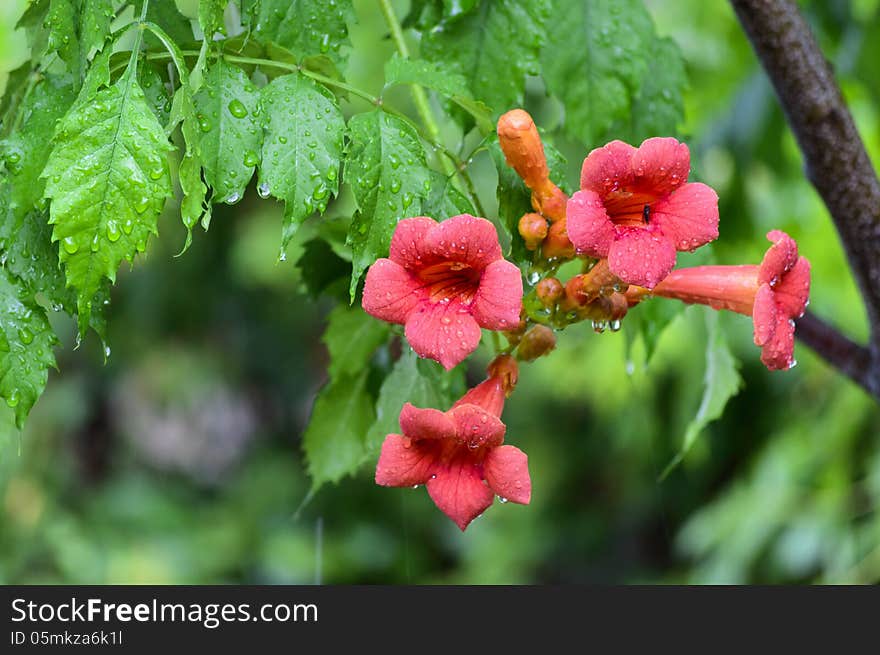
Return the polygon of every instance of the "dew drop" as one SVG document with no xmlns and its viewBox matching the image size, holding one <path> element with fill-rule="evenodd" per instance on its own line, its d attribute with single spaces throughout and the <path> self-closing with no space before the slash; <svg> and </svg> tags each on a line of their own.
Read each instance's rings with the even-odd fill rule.
<svg viewBox="0 0 880 655">
<path fill-rule="evenodd" d="M 234 99 L 229 102 L 227 107 L 230 113 L 233 116 L 240 119 L 245 117 L 248 113 L 246 108 L 242 102 L 238 99 Z"/>
<path fill-rule="evenodd" d="M 258 195 L 262 198 L 267 198 L 270 194 L 270 188 L 268 182 L 263 182 L 259 184 L 257 189 Z"/>
<path fill-rule="evenodd" d="M 65 251 L 69 254 L 74 254 L 78 251 L 79 247 L 77 243 L 73 237 L 67 237 L 62 240 L 62 245 Z"/>
</svg>

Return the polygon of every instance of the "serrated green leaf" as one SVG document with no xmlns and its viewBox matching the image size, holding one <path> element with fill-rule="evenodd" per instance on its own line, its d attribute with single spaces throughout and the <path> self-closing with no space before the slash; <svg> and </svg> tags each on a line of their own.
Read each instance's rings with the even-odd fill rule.
<svg viewBox="0 0 880 655">
<path fill-rule="evenodd" d="M 68 284 L 76 289 L 80 334 L 84 333 L 89 321 L 93 299 L 101 287 L 104 279 L 115 280 L 116 270 L 123 259 L 131 261 L 136 253 L 145 249 L 149 235 L 157 233 L 157 218 L 172 190 L 166 154 L 172 149 L 161 126 L 146 101 L 134 69 L 130 68 L 113 86 L 99 90 L 92 100 L 72 109 L 59 123 L 52 152 L 42 176 L 47 180 L 45 194 L 51 199 L 50 222 L 53 226 L 53 239 L 61 242 L 60 259 L 64 265 Z"/>
<path fill-rule="evenodd" d="M 343 304 L 337 306 L 330 314 L 322 340 L 327 347 L 330 357 L 328 372 L 330 378 L 335 380 L 349 373 L 359 371 L 366 367 L 375 350 L 388 339 L 390 331 L 388 324 L 379 321 L 367 314 L 359 307 L 351 308 Z"/>
<path fill-rule="evenodd" d="M 544 39 L 544 24 L 548 15 L 549 6 L 547 0 L 482 0 L 474 10 L 458 15 L 455 19 L 446 21 L 423 35 L 422 56 L 445 67 L 451 67 L 465 77 L 474 98 L 485 102 L 497 115 L 523 103 L 526 76 L 539 73 L 539 52 Z"/>
<path fill-rule="evenodd" d="M 432 89 L 447 96 L 471 96 L 467 81 L 463 75 L 457 72 L 449 70 L 439 63 L 417 59 L 405 59 L 395 52 L 384 66 L 385 86 L 391 86 L 401 84 L 418 84 Z"/>
<path fill-rule="evenodd" d="M 24 98 L 28 85 L 28 80 L 32 74 L 33 69 L 31 61 L 28 61 L 23 64 L 8 74 L 5 91 L 1 100 L 0 98 L 0 123 L 1 133 L 9 130 L 14 120 L 14 116 L 20 103 Z"/>
<path fill-rule="evenodd" d="M 282 248 L 286 245 L 303 221 L 315 211 L 323 213 L 329 200 L 339 192 L 339 170 L 343 151 L 344 119 L 333 93 L 300 73 L 295 73 L 277 78 L 261 90 L 261 101 L 266 115 L 258 188 L 261 196 L 271 195 L 285 202 L 284 223 L 282 233 Z"/>
<path fill-rule="evenodd" d="M 77 7 L 69 0 L 50 0 L 49 10 L 43 25 L 48 29 L 47 53 L 57 52 L 61 60 L 65 62 L 69 71 L 78 75 L 80 70 L 79 49 L 79 41 L 77 37 L 79 16 Z"/>
<path fill-rule="evenodd" d="M 170 54 L 181 80 L 173 98 L 169 117 L 168 134 L 180 125 L 186 148 L 178 169 L 178 177 L 183 195 L 180 208 L 182 221 L 187 230 L 187 234 L 183 252 L 190 246 L 192 238 L 192 229 L 200 219 L 207 230 L 211 215 L 211 206 L 206 201 L 207 187 L 202 180 L 202 163 L 200 138 L 201 129 L 197 114 L 193 95 L 194 91 L 190 84 L 190 76 L 182 53 L 179 47 L 163 29 L 154 23 L 147 23 L 146 27 L 151 31 Z"/>
<path fill-rule="evenodd" d="M 263 42 L 274 42 L 293 53 L 300 59 L 315 55 L 326 55 L 337 65 L 344 65 L 347 55 L 344 48 L 349 44 L 347 21 L 353 14 L 351 0 L 337 0 L 331 4 L 324 0 L 262 0 L 257 14 L 255 30 L 257 37 Z"/>
<path fill-rule="evenodd" d="M 510 239 L 511 247 L 510 256 L 517 262 L 530 261 L 532 254 L 526 249 L 518 230 L 518 223 L 523 214 L 534 211 L 531 204 L 531 193 L 514 169 L 508 165 L 496 136 L 489 144 L 489 151 L 497 170 L 498 182 L 496 193 L 498 204 L 498 217 L 502 227 Z M 569 191 L 566 181 L 566 161 L 563 155 L 546 140 L 543 145 L 552 180 L 565 191 Z"/>
<path fill-rule="evenodd" d="M 297 267 L 300 271 L 302 281 L 309 295 L 316 299 L 322 294 L 327 294 L 333 296 L 340 295 L 342 299 L 348 297 L 348 283 L 351 277 L 351 264 L 340 257 L 328 243 L 322 238 L 314 238 L 305 243 L 302 254 L 297 262 Z M 337 286 L 341 287 L 341 294 L 336 294 Z"/>
<path fill-rule="evenodd" d="M 456 377 L 464 376 L 462 372 L 447 372 L 433 362 L 421 361 L 411 349 L 407 348 L 398 360 L 382 384 L 376 404 L 376 420 L 370 427 L 366 442 L 366 449 L 369 456 L 378 453 L 386 436 L 392 433 L 399 433 L 399 413 L 406 402 L 422 408 L 430 407 L 446 411 L 454 402 L 453 393 L 456 388 Z"/>
<path fill-rule="evenodd" d="M 431 172 L 427 167 L 424 149 L 418 135 L 409 124 L 402 119 L 378 109 L 373 111 L 355 115 L 349 122 L 350 141 L 344 169 L 345 180 L 352 188 L 359 209 L 351 224 L 348 241 L 352 249 L 353 268 L 350 292 L 352 300 L 363 271 L 378 258 L 387 254 L 392 234 L 398 221 L 406 217 L 420 215 L 422 200 L 430 193 Z"/>
<path fill-rule="evenodd" d="M 40 177 L 49 153 L 49 146 L 57 120 L 63 116 L 76 97 L 76 88 L 72 77 L 68 75 L 59 76 L 49 75 L 40 79 L 17 108 L 18 129 L 0 142 L 0 154 L 5 160 L 6 175 L 10 184 L 10 207 L 20 216 L 42 204 L 44 183 Z"/>
<path fill-rule="evenodd" d="M 224 19 L 224 11 L 230 0 L 199 0 L 198 5 L 198 17 L 200 26 L 206 40 L 211 41 L 213 36 L 217 33 L 225 34 Z"/>
<path fill-rule="evenodd" d="M 431 175 L 431 188 L 429 193 L 422 203 L 421 214 L 439 220 L 462 214 L 469 214 L 473 215 L 477 213 L 472 202 L 454 186 L 451 178 L 432 170 Z"/>
<path fill-rule="evenodd" d="M 718 313 L 708 308 L 702 308 L 705 313 L 707 332 L 706 365 L 702 400 L 695 416 L 687 426 L 681 450 L 665 469 L 659 478 L 664 479 L 682 460 L 706 426 L 721 416 L 729 400 L 738 393 L 742 385 L 742 380 L 738 371 L 738 362 L 728 347 L 726 335 L 719 325 Z"/>
<path fill-rule="evenodd" d="M 9 273 L 5 268 L 0 267 L 0 395 L 14 411 L 17 427 L 22 428 L 29 412 L 45 388 L 48 376 L 48 368 L 56 366 L 52 349 L 57 339 L 48 321 L 45 311 L 29 299 L 29 295 Z"/>
<path fill-rule="evenodd" d="M 587 145 L 597 145 L 599 140 L 605 140 L 607 132 L 614 122 L 628 119 L 634 97 L 640 88 L 648 69 L 649 48 L 653 41 L 653 25 L 642 0 L 551 0 L 552 10 L 547 25 L 547 42 L 542 53 L 543 75 L 549 91 L 563 102 L 565 109 L 565 132 Z"/>
<path fill-rule="evenodd" d="M 144 92 L 146 100 L 162 126 L 168 125 L 170 119 L 171 95 L 156 67 L 147 62 L 143 62 L 138 68 L 138 81 Z"/>
<path fill-rule="evenodd" d="M 101 51 L 110 32 L 111 21 L 114 15 L 113 6 L 113 0 L 82 0 L 80 15 L 80 49 L 82 58 L 90 57 L 93 51 Z"/>
<path fill-rule="evenodd" d="M 629 139 L 631 143 L 639 143 L 650 136 L 676 135 L 678 126 L 684 118 L 684 101 L 683 96 L 687 81 L 683 58 L 677 44 L 669 38 L 661 38 L 655 37 L 651 48 L 647 73 L 640 89 L 634 100 L 631 115 L 631 133 Z"/>
<path fill-rule="evenodd" d="M 471 115 L 482 133 L 490 133 L 494 128 L 491 109 L 473 98 L 463 75 L 449 70 L 445 64 L 416 59 L 405 59 L 396 53 L 385 64 L 384 73 L 387 87 L 402 84 L 414 84 L 429 88 L 447 97 Z"/>
<path fill-rule="evenodd" d="M 195 94 L 195 103 L 201 130 L 200 153 L 206 181 L 213 190 L 214 202 L 226 202 L 232 204 L 241 199 L 258 163 L 262 142 L 262 125 L 259 117 L 260 95 L 241 68 L 228 64 L 221 58 L 208 68 L 203 79 L 203 87 Z"/>
<path fill-rule="evenodd" d="M 303 445 L 313 492 L 327 482 L 337 483 L 342 477 L 355 473 L 365 459 L 364 437 L 375 419 L 372 398 L 366 390 L 367 370 L 355 375 L 346 375 L 332 381 L 322 389 L 316 398 L 309 423 L 303 436 Z"/>
</svg>

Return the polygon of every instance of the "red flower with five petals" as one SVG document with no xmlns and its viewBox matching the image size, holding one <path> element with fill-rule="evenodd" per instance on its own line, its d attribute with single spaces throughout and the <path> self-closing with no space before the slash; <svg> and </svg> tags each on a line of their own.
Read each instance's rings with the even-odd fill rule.
<svg viewBox="0 0 880 655">
<path fill-rule="evenodd" d="M 489 220 L 464 214 L 439 223 L 428 217 L 407 218 L 399 222 L 392 238 L 389 258 L 378 259 L 369 270 L 366 278 L 362 304 L 366 312 L 382 320 L 405 325 L 406 338 L 417 354 L 438 361 L 447 369 L 451 369 L 467 357 L 479 344 L 482 329 L 505 330 L 518 323 L 521 309 L 523 289 L 520 271 L 515 265 L 503 259 L 496 230 Z"/>
<path fill-rule="evenodd" d="M 453 520 L 462 530 L 491 505 L 496 494 L 503 499 L 522 504 L 530 503 L 531 489 L 527 455 L 512 445 L 502 445 L 506 428 L 500 418 L 506 393 L 510 388 L 509 378 L 503 373 L 494 375 L 469 391 L 446 412 L 431 408 L 421 409 L 406 403 L 400 414 L 401 434 L 389 434 L 383 444 L 375 475 L 376 483 L 383 486 L 408 487 L 424 484 L 437 507 Z M 515 361 L 508 356 L 504 357 L 515 370 Z"/>
<path fill-rule="evenodd" d="M 567 229 L 569 237 L 579 252 L 598 258 L 607 258 L 612 272 L 623 282 L 652 288 L 673 269 L 677 251 L 692 250 L 717 238 L 719 217 L 717 193 L 702 183 L 687 183 L 690 166 L 689 148 L 673 138 L 647 138 L 638 149 L 621 141 L 614 141 L 591 152 L 583 163 L 580 190 L 571 197 L 567 205 Z"/>
<path fill-rule="evenodd" d="M 803 315 L 808 301 L 810 286 L 810 265 L 807 259 L 798 255 L 797 243 L 783 231 L 775 230 L 768 233 L 767 238 L 774 243 L 766 252 L 761 265 L 719 266 L 705 266 L 675 270 L 652 290 L 654 295 L 679 299 L 687 303 L 699 303 L 752 316 L 754 327 L 754 343 L 762 348 L 761 360 L 769 370 L 787 369 L 793 366 L 795 319 Z M 633 289 L 627 293 L 633 301 L 646 292 Z"/>
</svg>

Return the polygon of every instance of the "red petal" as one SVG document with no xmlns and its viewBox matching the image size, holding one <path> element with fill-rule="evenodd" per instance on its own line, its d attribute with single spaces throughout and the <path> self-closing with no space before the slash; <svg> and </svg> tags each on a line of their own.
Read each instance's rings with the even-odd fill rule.
<svg viewBox="0 0 880 655">
<path fill-rule="evenodd" d="M 419 356 L 437 360 L 448 370 L 456 366 L 478 347 L 481 336 L 481 330 L 467 308 L 454 301 L 437 303 L 423 302 L 410 313 L 406 322 L 405 335 L 411 346 Z"/>
<path fill-rule="evenodd" d="M 438 226 L 437 221 L 427 217 L 415 217 L 401 220 L 397 225 L 391 241 L 389 257 L 396 262 L 408 269 L 417 269 L 434 261 L 433 257 L 426 249 L 425 240 L 429 232 Z"/>
<path fill-rule="evenodd" d="M 490 488 L 500 497 L 510 501 L 522 504 L 529 504 L 531 493 L 531 483 L 528 468 L 528 456 L 515 446 L 505 445 L 491 450 L 484 461 L 484 473 Z"/>
<path fill-rule="evenodd" d="M 375 317 L 389 322 L 403 324 L 425 294 L 416 278 L 400 265 L 390 259 L 383 258 L 377 260 L 369 269 L 366 278 L 362 301 L 362 306 L 365 311 Z"/>
<path fill-rule="evenodd" d="M 692 250 L 716 239 L 718 235 L 719 212 L 718 207 L 718 196 L 712 188 L 700 183 L 689 183 L 676 190 L 667 198 L 657 201 L 651 205 L 650 219 L 671 241 L 678 251 Z"/>
<path fill-rule="evenodd" d="M 795 324 L 793 320 L 787 317 L 782 313 L 778 313 L 775 328 L 772 339 L 762 347 L 761 360 L 769 370 L 785 370 L 791 368 L 795 362 L 793 357 Z"/>
<path fill-rule="evenodd" d="M 760 286 L 755 296 L 752 314 L 754 330 L 754 343 L 759 346 L 763 346 L 771 341 L 777 324 L 777 310 L 773 292 L 769 284 L 764 283 Z"/>
<path fill-rule="evenodd" d="M 475 405 L 480 407 L 496 417 L 500 417 L 503 409 L 506 396 L 504 388 L 505 382 L 503 376 L 495 376 L 487 379 L 471 389 L 453 405 L 453 409 L 463 405 Z"/>
<path fill-rule="evenodd" d="M 486 219 L 464 214 L 449 218 L 441 223 L 426 236 L 425 243 L 426 249 L 439 259 L 465 263 L 477 270 L 481 271 L 491 263 L 502 258 L 502 254 L 496 230 L 493 224 Z"/>
<path fill-rule="evenodd" d="M 670 239 L 655 231 L 642 228 L 624 228 L 610 247 L 608 261 L 610 270 L 626 283 L 652 288 L 669 274 L 675 263 L 675 249 Z"/>
<path fill-rule="evenodd" d="M 581 189 L 593 191 L 603 197 L 610 193 L 630 184 L 633 179 L 631 163 L 637 149 L 624 142 L 616 140 L 591 151 L 583 163 L 581 175 Z"/>
<path fill-rule="evenodd" d="M 767 238 L 774 243 L 766 252 L 760 266 L 759 283 L 768 283 L 773 286 L 794 266 L 798 259 L 798 251 L 796 242 L 787 234 L 778 230 L 773 230 L 767 234 Z"/>
<path fill-rule="evenodd" d="M 582 191 L 575 192 L 567 203 L 566 214 L 566 225 L 569 238 L 575 246 L 579 252 L 595 257 L 606 257 L 614 236 L 614 227 L 607 213 L 604 205 L 599 195 L 595 191 Z"/>
<path fill-rule="evenodd" d="M 494 330 L 507 330 L 518 324 L 522 307 L 523 286 L 521 273 L 517 266 L 505 260 L 498 260 L 487 266 L 482 274 L 472 308 L 474 318 L 481 327 Z"/>
<path fill-rule="evenodd" d="M 418 408 L 409 403 L 405 403 L 400 413 L 399 421 L 402 432 L 407 437 L 415 441 L 430 439 L 434 440 L 441 439 L 453 439 L 456 435 L 456 426 L 454 422 L 446 413 L 434 408 Z"/>
<path fill-rule="evenodd" d="M 455 407 L 449 412 L 449 416 L 455 422 L 457 438 L 472 451 L 484 446 L 493 447 L 499 446 L 503 442 L 506 426 L 500 419 L 485 409 L 476 405 L 464 404 Z"/>
<path fill-rule="evenodd" d="M 435 470 L 435 476 L 428 480 L 426 485 L 430 496 L 440 510 L 452 519 L 461 530 L 465 530 L 469 523 L 493 503 L 493 493 L 482 480 L 481 468 L 469 455 L 469 451 L 465 448 L 463 453 L 457 454 L 449 461 Z"/>
<path fill-rule="evenodd" d="M 774 288 L 775 301 L 790 318 L 799 318 L 805 312 L 810 290 L 810 263 L 805 257 L 799 257 L 796 263 L 782 278 Z"/>
<path fill-rule="evenodd" d="M 633 155 L 631 164 L 635 178 L 634 185 L 641 191 L 659 196 L 669 194 L 687 182 L 690 169 L 690 158 L 688 146 L 670 137 L 653 137 L 645 140 Z"/>
<path fill-rule="evenodd" d="M 428 482 L 432 474 L 432 468 L 437 460 L 439 453 L 436 442 L 428 442 L 416 443 L 405 437 L 397 434 L 389 434 L 383 443 L 375 474 L 376 483 L 383 486 L 400 487 L 407 487 Z"/>
</svg>

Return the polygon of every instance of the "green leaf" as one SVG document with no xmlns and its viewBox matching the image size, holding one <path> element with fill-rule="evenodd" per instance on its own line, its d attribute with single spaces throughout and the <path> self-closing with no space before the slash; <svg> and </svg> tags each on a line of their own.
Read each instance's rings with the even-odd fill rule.
<svg viewBox="0 0 880 655">
<path fill-rule="evenodd" d="M 131 261 L 136 253 L 145 249 L 149 234 L 157 234 L 157 218 L 172 190 L 166 155 L 172 148 L 136 80 L 135 68 L 130 67 L 114 85 L 100 90 L 91 101 L 75 107 L 59 122 L 52 151 L 42 176 L 47 180 L 45 195 L 52 200 L 50 223 L 54 225 L 53 239 L 61 242 L 60 259 L 65 265 L 67 283 L 76 289 L 80 334 L 84 333 L 89 321 L 93 299 L 101 287 L 104 279 L 115 281 L 116 270 L 123 259 Z"/>
<path fill-rule="evenodd" d="M 332 381 L 321 390 L 316 399 L 308 426 L 303 436 L 303 445 L 313 492 L 327 482 L 337 483 L 342 477 L 355 473 L 365 459 L 364 437 L 375 419 L 372 398 L 365 389 L 368 370 L 364 370 L 356 375 L 345 375 Z"/>
<path fill-rule="evenodd" d="M 706 426 L 721 416 L 729 400 L 739 392 L 743 382 L 738 371 L 738 362 L 729 349 L 724 331 L 720 328 L 718 312 L 704 307 L 708 335 L 706 353 L 706 364 L 703 396 L 696 415 L 687 427 L 681 449 L 661 474 L 660 479 L 665 478 L 682 460 Z"/>
<path fill-rule="evenodd" d="M 159 122 L 164 126 L 170 122 L 171 95 L 160 74 L 157 67 L 147 62 L 142 62 L 138 69 L 138 81 L 144 92 L 146 100 Z"/>
<path fill-rule="evenodd" d="M 359 210 L 351 224 L 348 241 L 352 248 L 353 269 L 349 294 L 353 300 L 362 272 L 379 257 L 387 255 L 392 234 L 398 221 L 403 218 L 420 214 L 423 199 L 430 193 L 431 172 L 427 167 L 424 149 L 416 132 L 406 121 L 378 109 L 373 111 L 355 115 L 349 122 L 350 139 L 344 171 L 346 183 L 352 188 Z"/>
<path fill-rule="evenodd" d="M 224 11 L 230 0 L 199 0 L 198 5 L 198 15 L 199 23 L 204 35 L 205 40 L 211 41 L 214 35 L 218 32 L 225 35 L 226 31 L 224 25 Z"/>
<path fill-rule="evenodd" d="M 504 230 L 510 239 L 511 247 L 510 255 L 517 262 L 529 261 L 533 255 L 526 249 L 518 230 L 518 223 L 523 214 L 534 211 L 531 202 L 531 193 L 514 169 L 508 165 L 495 135 L 494 136 L 489 145 L 489 152 L 495 164 L 498 176 L 498 184 L 496 193 L 498 202 L 498 217 Z M 554 146 L 545 141 L 543 145 L 552 180 L 565 191 L 570 191 L 566 182 L 566 159 Z"/>
<path fill-rule="evenodd" d="M 81 56 L 85 58 L 90 57 L 93 52 L 102 50 L 107 37 L 110 33 L 111 22 L 114 15 L 113 6 L 113 0 L 82 0 L 82 6 L 80 14 L 80 44 Z"/>
<path fill-rule="evenodd" d="M 465 77 L 474 97 L 486 103 L 498 114 L 523 103 L 526 75 L 539 74 L 538 58 L 545 32 L 544 27 L 550 5 L 547 0 L 482 0 L 474 10 L 458 16 L 423 34 L 422 57 L 445 67 L 451 67 Z M 567 53 L 573 47 L 569 41 Z"/>
<path fill-rule="evenodd" d="M 460 385 L 464 373 L 446 372 L 436 363 L 419 359 L 411 349 L 406 348 L 381 386 L 376 406 L 376 420 L 369 429 L 366 444 L 368 456 L 378 453 L 386 436 L 392 433 L 399 433 L 399 415 L 403 405 L 408 402 L 420 408 L 431 407 L 445 411 L 454 403 L 454 393 Z"/>
<path fill-rule="evenodd" d="M 52 348 L 58 342 L 44 310 L 29 299 L 28 294 L 4 268 L 0 267 L 0 395 L 14 411 L 17 427 L 22 428 L 28 413 L 44 390 L 48 376 L 48 368 L 56 366 Z"/>
<path fill-rule="evenodd" d="M 181 203 L 181 219 L 187 231 L 183 252 L 191 245 L 193 227 L 201 219 L 206 230 L 211 218 L 210 204 L 206 202 L 207 187 L 201 179 L 202 160 L 200 147 L 201 125 L 198 119 L 189 74 L 180 48 L 162 28 L 153 23 L 147 23 L 147 27 L 159 40 L 172 57 L 180 79 L 180 84 L 174 95 L 169 118 L 168 133 L 174 130 L 179 123 L 186 147 L 178 169 L 178 176 L 183 196 Z"/>
<path fill-rule="evenodd" d="M 463 75 L 445 68 L 440 63 L 417 59 L 405 59 L 395 52 L 384 66 L 384 71 L 386 87 L 401 84 L 418 84 L 432 89 L 447 96 L 471 96 L 467 81 Z"/>
<path fill-rule="evenodd" d="M 332 92 L 301 74 L 296 73 L 277 78 L 261 90 L 261 96 L 266 118 L 259 176 L 258 192 L 263 197 L 270 195 L 285 201 L 285 209 L 282 242 L 284 247 L 305 219 L 316 211 L 323 213 L 330 198 L 338 193 L 340 164 L 343 152 L 344 118 Z"/>
<path fill-rule="evenodd" d="M 337 379 L 348 373 L 366 368 L 375 350 L 388 339 L 390 331 L 388 324 L 379 321 L 367 314 L 360 308 L 351 308 L 343 304 L 337 306 L 329 315 L 327 327 L 322 338 L 328 350 L 330 357 L 328 372 L 331 379 Z"/>
<path fill-rule="evenodd" d="M 257 37 L 263 42 L 274 42 L 293 53 L 301 60 L 312 55 L 326 55 L 337 65 L 343 64 L 348 56 L 343 47 L 349 45 L 347 19 L 353 15 L 351 0 L 340 0 L 330 3 L 325 0 L 262 0 L 259 6 L 255 29 Z"/>
<path fill-rule="evenodd" d="M 439 220 L 462 214 L 468 214 L 475 215 L 477 212 L 470 200 L 453 185 L 452 178 L 432 170 L 430 171 L 431 187 L 429 195 L 423 200 L 421 214 Z"/>
<path fill-rule="evenodd" d="M 303 253 L 297 262 L 297 267 L 300 271 L 302 281 L 309 295 L 316 299 L 323 293 L 334 296 L 339 295 L 343 298 L 348 297 L 348 282 L 351 277 L 351 264 L 340 257 L 323 238 L 314 238 L 304 244 Z M 336 294 L 337 286 L 342 286 L 340 294 Z"/>
<path fill-rule="evenodd" d="M 639 91 L 634 100 L 631 116 L 632 125 L 630 139 L 631 143 L 638 143 L 652 136 L 676 134 L 678 126 L 684 118 L 684 102 L 683 95 L 687 85 L 687 78 L 681 53 L 676 43 L 670 39 L 655 37 L 651 48 L 647 74 Z"/>
<path fill-rule="evenodd" d="M 449 98 L 472 116 L 482 133 L 490 133 L 494 128 L 491 110 L 482 103 L 473 99 L 464 75 L 448 70 L 445 64 L 416 59 L 404 59 L 396 53 L 386 63 L 384 68 L 386 87 L 402 84 L 415 84 L 429 88 Z"/>
<path fill-rule="evenodd" d="M 589 146 L 604 140 L 609 129 L 615 121 L 622 121 L 629 116 L 633 98 L 639 90 L 648 71 L 648 60 L 654 37 L 652 23 L 642 0 L 551 0 L 552 8 L 547 26 L 547 42 L 542 53 L 543 74 L 549 92 L 561 100 L 565 107 L 565 129 L 568 134 Z"/>
<path fill-rule="evenodd" d="M 76 89 L 71 75 L 48 75 L 40 79 L 17 107 L 18 129 L 0 143 L 0 153 L 5 159 L 6 174 L 10 183 L 9 205 L 19 217 L 42 204 L 44 183 L 40 176 L 45 165 L 56 121 L 66 113 L 76 97 Z"/>
<path fill-rule="evenodd" d="M 200 153 L 206 181 L 213 188 L 213 201 L 233 204 L 242 198 L 258 162 L 262 139 L 262 127 L 259 116 L 260 95 L 241 68 L 228 64 L 221 58 L 208 68 L 203 79 L 203 85 L 194 97 L 201 131 Z"/>
<path fill-rule="evenodd" d="M 48 30 L 47 53 L 57 52 L 61 60 L 65 62 L 69 71 L 78 75 L 80 68 L 79 51 L 79 41 L 77 37 L 78 15 L 77 7 L 69 0 L 50 0 L 49 10 L 44 23 Z"/>
<path fill-rule="evenodd" d="M 641 339 L 645 350 L 644 357 L 645 365 L 649 364 L 655 352 L 660 338 L 668 326 L 684 311 L 685 307 L 682 303 L 662 298 L 649 298 L 644 300 L 636 306 L 630 309 L 623 321 L 624 331 L 627 338 L 628 346 L 631 350 L 637 339 Z"/>
</svg>

